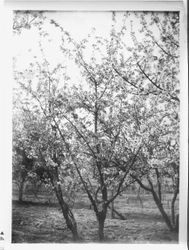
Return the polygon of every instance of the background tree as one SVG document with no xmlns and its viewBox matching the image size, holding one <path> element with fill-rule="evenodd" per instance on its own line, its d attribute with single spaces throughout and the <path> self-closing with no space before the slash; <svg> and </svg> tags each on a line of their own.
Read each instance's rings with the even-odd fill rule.
<svg viewBox="0 0 189 250">
<path fill-rule="evenodd" d="M 50 73 L 47 69 L 46 61 L 43 66 L 37 65 L 31 65 L 37 74 L 38 84 L 35 84 L 35 75 L 32 80 L 28 78 L 28 72 L 31 72 L 31 68 L 23 72 L 15 72 L 15 77 L 22 90 L 23 94 L 21 101 L 21 106 L 25 108 L 25 111 L 28 115 L 25 128 L 27 132 L 27 140 L 30 147 L 29 152 L 35 159 L 35 172 L 46 185 L 50 185 L 55 193 L 68 227 L 72 232 L 74 241 L 79 239 L 76 222 L 73 214 L 66 199 L 64 194 L 71 192 L 74 186 L 73 172 L 70 165 L 66 159 L 65 148 L 55 130 L 53 123 L 53 101 L 55 97 L 56 89 L 58 80 L 56 80 L 56 76 L 58 69 L 62 67 L 59 65 Z M 37 70 L 33 67 L 36 66 Z"/>
<path fill-rule="evenodd" d="M 18 187 L 19 193 L 19 201 L 22 202 L 23 200 L 23 195 L 26 182 L 29 180 L 32 174 L 33 164 L 34 166 L 33 158 L 29 157 L 27 153 L 28 150 L 25 139 L 24 140 L 23 135 L 20 130 L 17 134 L 15 130 L 13 134 L 14 135 L 13 142 L 13 176 L 14 184 L 15 182 Z"/>
<path fill-rule="evenodd" d="M 143 145 L 138 163 L 142 166 L 141 170 L 131 175 L 142 187 L 151 192 L 156 204 L 166 223 L 171 230 L 178 231 L 178 217 L 175 216 L 175 202 L 179 192 L 179 96 L 179 82 L 178 78 L 179 68 L 179 14 L 175 12 L 173 13 L 164 13 L 161 17 L 156 13 L 137 13 L 135 14 L 139 22 L 140 29 L 136 31 L 134 23 L 130 20 L 130 33 L 133 46 L 128 46 L 125 42 L 125 33 L 122 31 L 128 28 L 124 23 L 120 31 L 114 28 L 112 30 L 112 34 L 114 42 L 112 48 L 112 55 L 113 61 L 112 66 L 117 75 L 122 81 L 122 87 L 126 90 L 134 104 L 133 107 L 133 116 L 135 120 L 135 125 L 138 130 L 138 135 L 142 137 Z M 171 187 L 172 196 L 170 217 L 165 210 L 162 201 L 162 193 L 166 182 L 170 182 Z M 141 174 L 145 174 L 148 187 L 143 184 Z M 114 27 L 116 27 L 116 15 L 114 15 Z M 126 19 L 130 18 L 130 13 L 125 14 Z M 130 86 L 129 90 L 126 86 Z M 157 190 L 153 187 L 156 186 Z"/>
<path fill-rule="evenodd" d="M 170 230 L 174 231 L 178 231 L 178 216 L 176 216 L 175 205 L 176 200 L 179 193 L 179 137 L 178 116 L 175 120 L 175 114 L 172 109 L 169 109 L 169 102 L 164 106 L 163 111 L 160 107 L 159 109 L 156 101 L 160 101 L 156 98 L 154 98 L 153 103 L 150 107 L 150 111 L 146 112 L 147 110 L 143 113 L 143 119 L 146 119 L 140 124 L 142 124 L 139 128 L 141 132 L 145 134 L 144 147 L 139 162 L 141 169 L 139 169 L 143 174 L 144 168 L 146 173 L 141 179 L 141 175 L 132 174 L 132 177 L 137 181 L 140 186 L 151 193 L 157 206 L 165 221 Z M 165 188 L 167 183 L 169 183 L 169 191 L 172 195 L 171 202 L 171 211 L 167 211 L 165 208 L 165 204 L 163 201 L 163 197 L 166 192 Z M 152 111 L 152 114 L 148 113 Z"/>
</svg>

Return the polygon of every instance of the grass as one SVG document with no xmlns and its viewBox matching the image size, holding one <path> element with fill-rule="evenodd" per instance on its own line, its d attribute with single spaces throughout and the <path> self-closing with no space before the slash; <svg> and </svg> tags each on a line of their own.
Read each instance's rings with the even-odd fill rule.
<svg viewBox="0 0 189 250">
<path fill-rule="evenodd" d="M 137 204 L 136 199 L 130 199 L 129 204 L 125 196 L 120 196 L 115 203 L 115 208 L 125 216 L 127 220 L 111 219 L 110 213 L 108 213 L 105 223 L 105 230 L 104 228 L 106 242 L 111 243 L 178 243 L 178 235 L 169 231 L 166 226 L 153 201 L 151 196 L 143 196 L 143 209 L 138 202 Z M 42 202 L 33 202 L 29 201 L 24 203 L 20 203 L 16 201 L 13 202 L 12 233 L 12 243 L 67 243 L 72 242 L 72 236 L 70 232 L 67 228 L 63 217 L 56 202 L 48 205 L 44 202 L 45 198 L 43 197 Z M 94 212 L 89 209 L 89 203 L 86 195 L 79 195 L 75 202 L 73 209 L 73 212 L 77 222 L 79 234 L 83 243 L 98 242 L 98 226 Z M 27 199 L 32 198 L 28 196 Z"/>
</svg>

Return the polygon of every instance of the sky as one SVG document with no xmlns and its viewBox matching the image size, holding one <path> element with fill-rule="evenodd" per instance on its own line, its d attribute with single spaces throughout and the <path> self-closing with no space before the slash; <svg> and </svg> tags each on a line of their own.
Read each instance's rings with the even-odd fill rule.
<svg viewBox="0 0 189 250">
<path fill-rule="evenodd" d="M 66 66 L 66 72 L 70 77 L 69 85 L 78 83 L 80 84 L 83 80 L 80 75 L 80 70 L 75 63 L 73 57 L 72 59 L 66 58 L 60 50 L 62 35 L 60 29 L 49 23 L 51 19 L 53 19 L 67 31 L 76 42 L 81 42 L 84 38 L 90 39 L 90 43 L 85 50 L 85 56 L 89 61 L 92 56 L 92 44 L 95 40 L 95 36 L 100 36 L 106 39 L 110 39 L 110 33 L 112 29 L 112 12 L 45 12 L 44 14 L 47 18 L 43 26 L 43 29 L 39 32 L 46 31 L 45 38 L 40 38 L 38 27 L 32 25 L 30 29 L 22 29 L 22 32 L 13 36 L 14 42 L 14 56 L 15 69 L 18 71 L 22 71 L 29 68 L 31 63 L 42 62 L 42 53 L 40 49 L 40 43 L 43 50 L 44 57 L 50 62 L 49 68 L 54 68 L 59 63 Z M 136 31 L 137 39 L 142 39 L 143 37 L 138 31 L 140 24 L 133 12 L 131 12 L 126 22 L 126 29 L 124 38 L 126 46 L 134 46 L 130 35 L 131 31 L 131 21 L 133 26 L 133 30 Z M 116 25 L 115 27 L 116 31 L 120 30 L 124 21 L 124 12 L 115 12 L 116 20 Z M 101 56 L 95 54 L 95 58 L 101 60 Z M 123 52 L 125 59 L 128 55 L 127 51 Z"/>
<path fill-rule="evenodd" d="M 53 19 L 59 24 L 78 42 L 87 37 L 91 33 L 107 38 L 109 36 L 112 25 L 112 12 L 47 12 L 45 14 L 48 20 Z M 17 59 L 17 68 L 23 69 L 27 64 L 33 60 L 33 57 L 40 54 L 39 47 L 39 33 L 37 27 L 33 27 L 28 30 L 23 30 L 21 34 L 14 36 L 14 55 Z M 43 39 L 43 43 L 45 50 L 45 54 L 50 60 L 52 64 L 62 60 L 62 56 L 59 50 L 60 42 L 60 30 L 47 23 L 44 27 L 50 35 L 45 39 Z M 132 43 L 130 36 L 130 20 L 128 20 L 126 33 L 128 45 Z M 123 12 L 116 12 L 116 18 L 118 21 L 118 26 L 122 24 Z M 139 23 L 132 13 L 132 18 L 130 18 L 134 20 L 134 25 L 137 29 Z"/>
</svg>

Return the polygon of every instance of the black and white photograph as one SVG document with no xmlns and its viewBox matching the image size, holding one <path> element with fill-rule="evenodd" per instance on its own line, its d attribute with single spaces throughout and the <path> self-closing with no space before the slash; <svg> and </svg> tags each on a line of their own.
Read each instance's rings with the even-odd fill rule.
<svg viewBox="0 0 189 250">
<path fill-rule="evenodd" d="M 12 34 L 14 46 L 12 62 L 13 81 L 12 116 L 12 243 L 149 243 L 156 244 L 162 243 L 177 244 L 179 239 L 180 133 L 180 13 L 175 11 L 61 11 L 14 10 L 12 24 Z"/>
</svg>

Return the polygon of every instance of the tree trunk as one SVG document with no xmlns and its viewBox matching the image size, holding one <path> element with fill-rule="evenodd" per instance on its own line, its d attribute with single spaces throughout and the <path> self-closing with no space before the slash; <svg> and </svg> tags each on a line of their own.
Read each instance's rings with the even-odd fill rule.
<svg viewBox="0 0 189 250">
<path fill-rule="evenodd" d="M 59 181 L 58 168 L 55 168 L 55 177 L 52 174 L 52 172 L 48 172 L 48 175 L 50 179 L 52 186 L 58 201 L 64 218 L 65 218 L 66 224 L 69 230 L 72 232 L 74 242 L 79 240 L 79 237 L 77 229 L 77 224 L 73 214 L 66 201 L 64 200 L 62 190 L 60 184 L 56 183 L 55 185 L 53 178 L 55 178 L 57 182 Z"/>
<path fill-rule="evenodd" d="M 68 208 L 63 214 L 66 221 L 66 223 L 71 232 L 72 232 L 73 238 L 74 241 L 78 241 L 79 239 L 79 237 L 77 229 L 77 224 L 75 220 L 74 216 L 71 210 Z"/>
<path fill-rule="evenodd" d="M 58 191 L 55 187 L 55 192 L 60 206 L 64 217 L 65 218 L 67 227 L 69 228 L 72 233 L 73 237 L 74 242 L 79 240 L 79 237 L 77 229 L 77 224 L 73 214 L 67 203 L 64 201 L 60 187 L 59 186 Z"/>
<path fill-rule="evenodd" d="M 26 181 L 22 180 L 19 186 L 19 197 L 18 198 L 19 202 L 23 202 L 23 196 L 24 186 L 24 182 Z"/>
<path fill-rule="evenodd" d="M 176 217 L 176 221 L 174 231 L 178 233 L 179 231 L 179 215 L 177 213 Z"/>
<path fill-rule="evenodd" d="M 174 227 L 172 225 L 171 221 L 169 217 L 165 211 L 161 202 L 158 198 L 155 192 L 153 190 L 152 194 L 154 198 L 154 200 L 164 220 L 166 224 L 171 231 L 174 231 Z"/>
<path fill-rule="evenodd" d="M 171 205 L 171 209 L 172 221 L 173 225 L 175 225 L 175 208 L 174 203 L 173 201 Z"/>
<path fill-rule="evenodd" d="M 142 209 L 143 207 L 143 202 L 140 196 L 140 185 L 138 189 L 137 197 L 140 203 L 141 207 Z"/>
<path fill-rule="evenodd" d="M 133 177 L 142 188 L 149 192 L 153 195 L 153 198 L 164 220 L 166 224 L 170 230 L 171 231 L 179 232 L 178 231 L 179 227 L 179 223 L 178 222 L 179 218 L 177 215 L 176 220 L 175 225 L 174 225 L 164 209 L 164 208 L 161 201 L 161 194 L 159 198 L 153 187 L 153 185 L 150 180 L 149 183 L 151 187 L 151 188 L 143 184 L 138 178 L 133 175 L 132 177 Z M 176 192 L 175 195 L 173 199 L 172 203 L 173 205 L 176 199 Z M 172 205 L 172 218 L 174 217 L 173 213 L 175 212 L 173 208 L 174 208 Z"/>
<path fill-rule="evenodd" d="M 106 211 L 102 211 L 98 213 L 97 218 L 99 226 L 98 231 L 99 240 L 102 241 L 104 241 L 104 224 L 106 216 Z"/>
<path fill-rule="evenodd" d="M 111 206 L 111 218 L 114 219 L 115 218 L 114 209 L 114 201 L 112 201 Z M 114 193 L 112 189 L 112 194 L 111 194 L 113 198 Z"/>
<path fill-rule="evenodd" d="M 98 221 L 99 225 L 98 233 L 99 239 L 100 241 L 104 241 L 104 221 L 101 217 Z"/>
<path fill-rule="evenodd" d="M 179 190 L 178 192 L 178 186 L 176 190 L 175 189 L 174 195 L 171 202 L 171 208 L 172 222 L 174 226 L 174 230 L 177 231 L 178 231 L 178 225 L 179 227 L 178 222 L 178 216 L 179 215 L 175 216 L 175 204 Z"/>
</svg>

